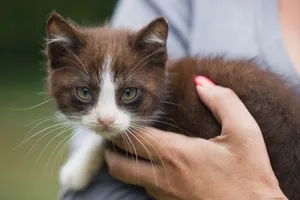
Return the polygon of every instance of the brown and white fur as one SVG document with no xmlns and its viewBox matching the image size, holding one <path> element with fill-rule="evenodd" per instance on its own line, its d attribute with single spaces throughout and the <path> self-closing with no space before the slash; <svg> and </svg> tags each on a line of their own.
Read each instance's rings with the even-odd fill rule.
<svg viewBox="0 0 300 200">
<path fill-rule="evenodd" d="M 62 168 L 60 178 L 62 185 L 72 190 L 80 190 L 86 187 L 93 176 L 103 163 L 103 144 L 106 139 L 121 135 L 125 137 L 134 133 L 137 128 L 150 125 L 158 128 L 183 134 L 190 134 L 195 137 L 210 138 L 218 135 L 221 131 L 221 127 L 211 113 L 197 97 L 193 80 L 196 75 L 203 75 L 211 79 L 217 84 L 230 88 L 236 92 L 259 124 L 263 134 L 274 171 L 285 194 L 291 199 L 300 199 L 300 105 L 299 96 L 292 87 L 270 72 L 261 70 L 253 60 L 228 60 L 222 57 L 200 58 L 186 58 L 172 62 L 167 59 L 166 43 L 168 34 L 168 25 L 165 19 L 161 17 L 156 19 L 140 30 L 136 31 L 103 27 L 80 27 L 71 23 L 56 13 L 52 13 L 47 25 L 48 86 L 50 95 L 55 99 L 58 110 L 74 127 L 74 152 L 67 162 Z M 136 95 L 134 99 L 128 101 L 121 98 L 127 88 L 136 88 Z M 91 94 L 91 98 L 84 100 L 79 98 L 77 88 L 87 88 Z"/>
</svg>

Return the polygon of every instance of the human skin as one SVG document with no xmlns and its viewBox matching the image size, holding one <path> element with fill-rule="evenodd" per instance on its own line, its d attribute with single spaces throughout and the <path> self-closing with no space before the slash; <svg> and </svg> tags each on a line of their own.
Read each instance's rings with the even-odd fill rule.
<svg viewBox="0 0 300 200">
<path fill-rule="evenodd" d="M 195 81 L 197 85 L 197 91 L 201 99 L 212 111 L 222 126 L 222 131 L 218 137 L 207 140 L 199 138 L 193 138 L 174 133 L 166 132 L 151 128 L 146 128 L 140 131 L 131 138 L 136 150 L 138 156 L 149 160 L 149 153 L 155 165 L 141 159 L 137 162 L 133 159 L 129 158 L 108 150 L 105 153 L 106 160 L 111 174 L 116 178 L 127 183 L 143 186 L 150 195 L 158 200 L 211 199 L 287 199 L 281 191 L 277 180 L 272 170 L 264 141 L 259 127 L 251 115 L 240 100 L 232 90 L 214 85 L 211 81 L 204 77 L 197 77 Z M 115 142 L 120 148 L 127 149 L 122 140 L 116 140 Z M 238 125 L 235 121 L 239 121 Z"/>
</svg>

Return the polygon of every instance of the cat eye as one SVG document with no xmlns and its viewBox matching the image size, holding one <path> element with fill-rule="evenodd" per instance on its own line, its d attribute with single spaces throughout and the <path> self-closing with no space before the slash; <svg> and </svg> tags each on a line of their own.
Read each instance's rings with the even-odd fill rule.
<svg viewBox="0 0 300 200">
<path fill-rule="evenodd" d="M 134 87 L 130 88 L 126 88 L 123 92 L 121 96 L 121 100 L 126 101 L 130 101 L 134 99 L 137 95 L 138 92 L 136 91 L 138 91 L 137 88 L 133 88 Z"/>
<path fill-rule="evenodd" d="M 76 94 L 80 99 L 85 100 L 90 100 L 92 97 L 91 93 L 89 89 L 85 87 L 77 87 L 76 90 Z"/>
</svg>

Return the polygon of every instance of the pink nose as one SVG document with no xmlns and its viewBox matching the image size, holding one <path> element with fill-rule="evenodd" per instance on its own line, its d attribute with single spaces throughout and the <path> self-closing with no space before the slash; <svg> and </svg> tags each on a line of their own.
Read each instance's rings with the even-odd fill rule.
<svg viewBox="0 0 300 200">
<path fill-rule="evenodd" d="M 99 124 L 103 126 L 109 126 L 113 124 L 115 120 L 115 117 L 113 116 L 107 116 L 103 117 L 100 117 L 98 120 Z"/>
</svg>

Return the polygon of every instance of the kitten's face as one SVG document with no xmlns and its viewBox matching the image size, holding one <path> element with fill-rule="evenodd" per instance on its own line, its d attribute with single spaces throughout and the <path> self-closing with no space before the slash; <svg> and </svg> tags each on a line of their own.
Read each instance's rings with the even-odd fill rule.
<svg viewBox="0 0 300 200">
<path fill-rule="evenodd" d="M 126 131 L 131 133 L 133 129 L 138 129 L 142 126 L 150 124 L 151 120 L 159 114 L 159 107 L 160 101 L 163 95 L 164 85 L 164 66 L 167 58 L 165 45 L 167 37 L 168 27 L 166 22 L 162 17 L 155 20 L 138 32 L 132 32 L 107 28 L 82 28 L 76 27 L 54 12 L 50 18 L 47 25 L 48 41 L 47 46 L 48 68 L 48 85 L 50 93 L 56 101 L 57 106 L 60 112 L 66 116 L 70 121 L 90 129 L 109 138 Z"/>
</svg>

